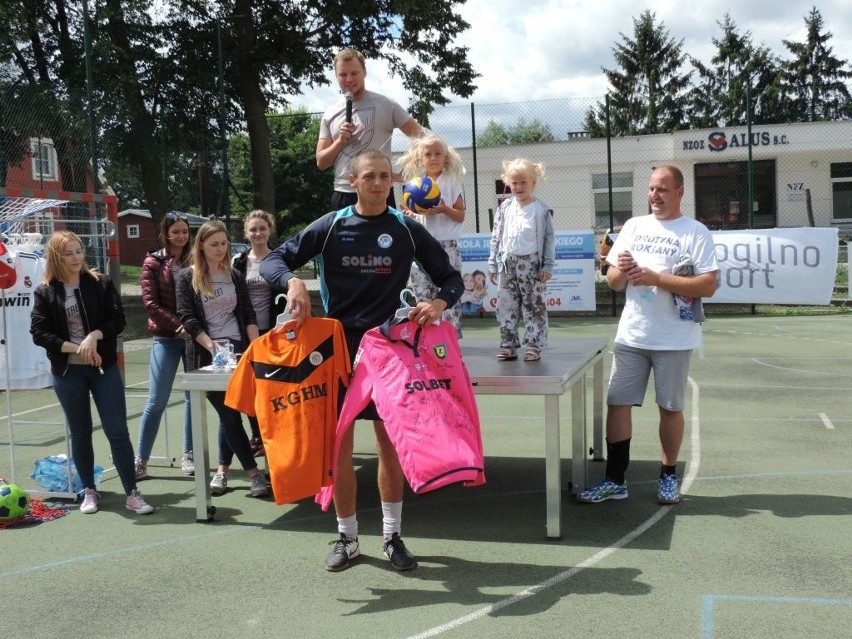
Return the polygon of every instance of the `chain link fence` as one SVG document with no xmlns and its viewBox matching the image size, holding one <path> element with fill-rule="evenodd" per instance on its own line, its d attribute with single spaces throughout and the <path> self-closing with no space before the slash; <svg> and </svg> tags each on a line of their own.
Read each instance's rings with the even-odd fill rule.
<svg viewBox="0 0 852 639">
<path fill-rule="evenodd" d="M 686 180 L 685 209 L 713 229 L 761 228 L 799 226 L 836 226 L 845 237 L 852 232 L 852 123 L 845 121 L 738 126 L 632 137 L 590 138 L 585 127 L 586 114 L 606 101 L 601 97 L 438 107 L 429 117 L 428 126 L 458 150 L 468 171 L 464 183 L 467 211 L 466 232 L 489 232 L 493 213 L 506 190 L 501 180 L 503 161 L 524 156 L 545 166 L 545 178 L 539 183 L 535 194 L 551 206 L 557 229 L 570 230 L 594 228 L 600 232 L 630 217 L 647 212 L 646 183 L 654 165 L 673 164 L 683 170 Z M 101 183 L 119 194 L 142 194 L 140 169 L 132 160 L 126 136 L 99 129 L 97 144 L 90 144 L 91 116 L 84 95 L 67 93 L 51 86 L 16 84 L 0 87 L 0 186 L 95 193 L 99 189 L 93 174 L 93 152 L 97 159 Z M 207 135 L 184 136 L 181 125 L 162 112 L 158 114 L 159 163 L 167 185 L 168 208 L 205 213 L 216 212 L 222 189 L 220 131 L 212 121 Z M 407 138 L 397 131 L 392 144 L 395 155 L 405 151 Z M 145 202 L 124 200 L 118 206 L 144 206 Z M 288 208 L 289 202 L 276 202 L 279 211 Z M 273 136 L 273 145 L 287 143 Z"/>
<path fill-rule="evenodd" d="M 847 121 L 721 127 L 642 136 L 590 138 L 585 129 L 585 113 L 606 101 L 602 97 L 438 108 L 430 117 L 429 126 L 459 151 L 467 169 L 465 188 L 468 215 L 467 232 L 488 232 L 492 213 L 503 195 L 502 161 L 522 156 L 545 165 L 545 179 L 539 183 L 535 194 L 551 206 L 557 228 L 568 230 L 593 228 L 600 231 L 647 212 L 646 187 L 654 166 L 672 164 L 683 171 L 687 190 L 682 207 L 712 229 L 734 229 L 809 226 L 837 226 L 843 235 L 852 233 L 852 125 Z M 394 140 L 394 151 L 401 152 L 408 143 L 400 133 Z"/>
</svg>

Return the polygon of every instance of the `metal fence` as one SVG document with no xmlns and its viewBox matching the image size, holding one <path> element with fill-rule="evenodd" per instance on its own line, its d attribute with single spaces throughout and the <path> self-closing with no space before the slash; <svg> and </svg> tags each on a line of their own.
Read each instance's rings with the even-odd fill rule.
<svg viewBox="0 0 852 639">
<path fill-rule="evenodd" d="M 589 138 L 583 127 L 586 112 L 606 99 L 590 98 L 437 108 L 430 118 L 429 127 L 444 138 L 460 152 L 468 171 L 465 182 L 469 232 L 488 232 L 490 213 L 498 204 L 505 188 L 500 180 L 503 160 L 525 157 L 545 165 L 545 178 L 535 193 L 552 207 L 557 229 L 604 229 L 622 223 L 626 218 L 647 212 L 646 192 L 652 167 L 669 163 L 679 167 L 685 175 L 686 193 L 682 206 L 712 229 L 728 229 L 808 226 L 836 226 L 847 236 L 852 228 L 852 121 L 721 127 L 644 136 Z M 536 142 L 522 140 L 484 147 L 481 138 L 492 122 L 530 134 L 530 123 L 541 124 L 553 140 Z M 394 151 L 402 151 L 408 143 L 400 133 L 394 139 Z"/>
<path fill-rule="evenodd" d="M 522 156 L 545 165 L 545 176 L 535 193 L 552 207 L 557 228 L 565 230 L 594 228 L 600 231 L 646 211 L 646 185 L 653 166 L 673 163 L 686 174 L 685 210 L 715 229 L 799 226 L 837 226 L 845 235 L 852 231 L 852 121 L 842 121 L 727 127 L 646 136 L 589 138 L 584 124 L 587 113 L 606 102 L 604 97 L 440 106 L 430 115 L 428 126 L 458 150 L 468 171 L 464 183 L 467 211 L 466 232 L 489 232 L 491 216 L 503 194 L 502 161 Z M 15 85 L 0 89 L 0 187 L 57 188 L 77 192 L 96 191 L 92 168 L 92 150 L 96 150 L 102 179 L 120 195 L 128 192 L 141 193 L 141 170 L 129 158 L 134 157 L 118 137 L 100 129 L 95 144 L 90 144 L 90 117 L 85 96 L 63 93 L 50 87 Z M 220 131 L 213 121 L 206 139 L 184 139 L 179 127 L 162 114 L 158 127 L 160 166 L 168 186 L 168 208 L 218 213 L 222 200 Z M 396 154 L 407 147 L 406 137 L 397 131 L 391 145 Z M 144 202 L 124 202 L 118 206 L 145 206 Z M 288 202 L 276 202 L 277 210 L 286 209 Z"/>
</svg>

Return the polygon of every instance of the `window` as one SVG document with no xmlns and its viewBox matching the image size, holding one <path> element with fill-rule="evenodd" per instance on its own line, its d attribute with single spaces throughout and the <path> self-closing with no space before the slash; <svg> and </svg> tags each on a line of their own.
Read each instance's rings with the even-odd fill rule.
<svg viewBox="0 0 852 639">
<path fill-rule="evenodd" d="M 613 226 L 619 226 L 632 216 L 633 173 L 629 172 L 612 173 L 612 204 Z M 609 176 L 606 172 L 601 174 L 592 174 L 592 184 L 595 213 L 595 229 L 608 229 L 610 225 L 609 202 Z"/>
<path fill-rule="evenodd" d="M 36 214 L 37 226 L 37 232 L 45 236 L 45 238 L 52 234 L 54 227 L 54 213 L 51 211 L 42 211 Z"/>
<path fill-rule="evenodd" d="M 774 160 L 752 161 L 752 183 L 753 209 L 750 216 L 748 204 L 748 162 L 701 163 L 694 166 L 695 182 L 695 217 L 712 230 L 724 229 L 769 228 L 776 226 L 777 215 L 776 196 L 776 169 Z"/>
<path fill-rule="evenodd" d="M 831 163 L 831 170 L 832 196 L 833 207 L 832 212 L 833 220 L 847 220 L 852 219 L 852 162 L 845 163 Z"/>
<path fill-rule="evenodd" d="M 58 181 L 57 155 L 51 138 L 31 138 L 32 176 L 34 180 L 45 181 Z"/>
<path fill-rule="evenodd" d="M 138 224 L 127 225 L 126 229 L 127 233 L 127 237 L 131 239 L 136 239 L 140 237 L 139 226 Z"/>
</svg>

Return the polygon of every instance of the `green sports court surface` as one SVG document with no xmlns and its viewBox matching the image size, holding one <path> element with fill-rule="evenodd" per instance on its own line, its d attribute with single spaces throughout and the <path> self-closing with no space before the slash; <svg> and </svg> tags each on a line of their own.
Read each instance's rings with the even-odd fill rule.
<svg viewBox="0 0 852 639">
<path fill-rule="evenodd" d="M 356 443 L 362 557 L 343 573 L 325 572 L 322 562 L 336 533 L 335 518 L 308 500 L 287 507 L 248 497 L 248 484 L 239 470 L 232 471 L 230 493 L 215 498 L 216 520 L 196 523 L 193 483 L 166 459 L 154 460 L 140 489 L 157 510 L 148 517 L 124 511 L 120 483 L 112 471 L 101 484 L 102 511 L 84 516 L 75 509 L 55 522 L 0 530 L 0 583 L 4 613 L 0 637 L 431 637 L 694 637 L 704 639 L 848 637 L 852 634 L 852 422 L 849 397 L 852 384 L 852 318 L 847 316 L 711 317 L 704 327 L 703 356 L 694 355 L 687 401 L 687 431 L 679 467 L 687 491 L 681 505 L 661 508 L 655 501 L 659 454 L 653 393 L 635 413 L 629 500 L 581 505 L 564 492 L 561 541 L 546 541 L 541 398 L 480 396 L 488 484 L 477 488 L 449 487 L 424 496 L 406 496 L 402 533 L 420 568 L 409 573 L 395 573 L 381 552 L 381 517 L 375 486 L 375 457 L 368 423 L 358 422 Z M 15 427 L 18 483 L 29 489 L 33 458 L 64 451 L 55 396 L 48 390 L 11 393 L 14 419 L 37 421 Z M 127 375 L 131 434 L 135 447 L 147 376 L 148 349 L 127 347 Z M 614 337 L 615 319 L 552 319 L 553 334 Z M 179 393 L 175 393 L 167 438 L 162 430 L 153 454 L 179 458 L 181 446 Z M 465 323 L 466 335 L 498 339 L 493 318 Z M 0 475 L 10 476 L 6 422 L 0 430 Z M 570 477 L 570 430 L 563 425 L 563 477 Z M 97 462 L 110 466 L 105 438 L 95 433 Z M 591 463 L 591 481 L 603 473 L 603 464 Z M 215 428 L 210 428 L 211 450 L 215 451 Z"/>
</svg>

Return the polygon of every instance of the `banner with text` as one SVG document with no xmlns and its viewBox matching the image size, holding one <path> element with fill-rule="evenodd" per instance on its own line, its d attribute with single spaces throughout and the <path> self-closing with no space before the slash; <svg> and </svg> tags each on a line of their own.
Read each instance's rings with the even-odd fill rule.
<svg viewBox="0 0 852 639">
<path fill-rule="evenodd" d="M 596 310 L 595 289 L 595 244 L 593 231 L 559 231 L 555 233 L 556 249 L 556 260 L 553 277 L 547 284 L 545 302 L 549 311 L 592 311 Z M 494 312 L 497 304 L 497 286 L 490 282 L 487 265 L 490 247 L 490 234 L 465 234 L 459 240 L 459 249 L 462 261 L 462 273 L 465 285 L 465 291 L 461 299 L 462 315 L 482 315 L 486 312 Z"/>
<path fill-rule="evenodd" d="M 836 228 L 819 228 L 805 227 L 734 231 L 712 231 L 716 255 L 720 271 L 720 285 L 714 296 L 705 300 L 705 303 L 754 303 L 822 305 L 830 303 L 835 281 L 838 245 L 838 232 Z"/>
</svg>

